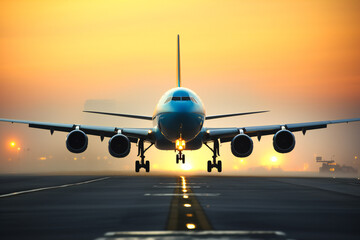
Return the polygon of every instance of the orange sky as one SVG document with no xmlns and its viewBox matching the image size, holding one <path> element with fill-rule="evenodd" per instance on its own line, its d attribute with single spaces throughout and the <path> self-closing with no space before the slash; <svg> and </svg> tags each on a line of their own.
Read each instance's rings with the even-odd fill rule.
<svg viewBox="0 0 360 240">
<path fill-rule="evenodd" d="M 24 1 L 0 1 L 0 117 L 34 120 L 136 127 L 152 126 L 147 122 L 101 116 L 91 116 L 81 113 L 86 103 L 88 107 L 108 111 L 151 115 L 158 100 L 165 91 L 175 86 L 176 66 L 176 33 L 181 35 L 182 81 L 184 86 L 194 90 L 203 99 L 208 115 L 257 110 L 272 110 L 266 114 L 211 121 L 206 124 L 212 127 L 286 123 L 356 117 L 360 117 L 360 32 L 359 1 L 330 0 L 318 1 L 155 1 Z M 241 163 L 232 155 L 228 143 L 221 148 L 225 171 L 236 169 L 243 170 L 265 165 L 274 154 L 281 159 L 280 166 L 285 170 L 317 169 L 318 165 L 314 164 L 314 153 L 329 157 L 335 155 L 338 162 L 347 162 L 359 153 L 359 124 L 355 123 L 310 133 L 305 137 L 297 134 L 297 145 L 292 153 L 280 156 L 272 148 L 271 137 L 264 138 L 260 143 L 255 142 L 253 155 Z M 135 145 L 127 159 L 113 159 L 107 152 L 107 143 L 91 137 L 88 150 L 84 155 L 90 162 L 76 162 L 63 160 L 64 155 L 71 159 L 76 156 L 67 152 L 64 143 L 65 134 L 57 133 L 51 138 L 49 133 L 17 125 L 13 126 L 2 123 L 0 127 L 0 139 L 3 144 L 0 153 L 2 161 L 16 158 L 5 143 L 11 138 L 15 138 L 30 149 L 22 158 L 37 158 L 44 155 L 53 155 L 60 159 L 54 164 L 33 161 L 30 165 L 34 168 L 43 164 L 44 171 L 48 169 L 132 169 L 136 155 Z M 151 148 L 148 155 L 154 164 L 167 170 L 176 169 L 174 152 L 161 152 Z M 187 154 L 195 169 L 204 170 L 211 153 L 206 149 Z M 108 160 L 91 160 L 95 156 L 108 157 Z M 10 162 L 3 162 L 8 168 Z"/>
</svg>

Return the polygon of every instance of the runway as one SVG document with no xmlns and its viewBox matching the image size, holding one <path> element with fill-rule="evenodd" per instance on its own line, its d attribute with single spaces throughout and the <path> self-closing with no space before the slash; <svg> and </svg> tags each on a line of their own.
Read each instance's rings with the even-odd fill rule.
<svg viewBox="0 0 360 240">
<path fill-rule="evenodd" d="M 144 239 L 149 236 L 155 239 L 204 239 L 208 238 L 237 239 L 360 239 L 360 230 L 358 224 L 360 217 L 360 181 L 356 179 L 332 178 L 247 177 L 175 176 L 173 177 L 153 176 L 39 176 L 1 175 L 0 180 L 0 239 Z"/>
</svg>

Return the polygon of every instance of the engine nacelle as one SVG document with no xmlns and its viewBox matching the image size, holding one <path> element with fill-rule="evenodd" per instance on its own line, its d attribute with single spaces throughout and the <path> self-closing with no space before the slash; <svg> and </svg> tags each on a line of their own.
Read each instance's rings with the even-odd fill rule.
<svg viewBox="0 0 360 240">
<path fill-rule="evenodd" d="M 109 142 L 108 146 L 109 152 L 113 157 L 121 158 L 125 157 L 129 154 L 131 145 L 129 140 L 125 135 L 121 134 L 117 134 L 110 139 Z"/>
<path fill-rule="evenodd" d="M 69 151 L 73 153 L 80 153 L 84 152 L 87 148 L 88 144 L 88 138 L 86 134 L 83 131 L 79 130 L 72 130 L 67 136 L 66 142 L 66 146 Z"/>
<path fill-rule="evenodd" d="M 253 149 L 253 142 L 251 138 L 248 135 L 244 134 L 239 134 L 233 138 L 231 142 L 231 150 L 234 156 L 239 157 L 247 157 L 252 153 Z"/>
<path fill-rule="evenodd" d="M 274 135 L 273 140 L 273 145 L 275 150 L 280 153 L 287 153 L 293 150 L 295 146 L 295 137 L 292 132 L 291 132 L 288 130 L 280 130 Z"/>
</svg>

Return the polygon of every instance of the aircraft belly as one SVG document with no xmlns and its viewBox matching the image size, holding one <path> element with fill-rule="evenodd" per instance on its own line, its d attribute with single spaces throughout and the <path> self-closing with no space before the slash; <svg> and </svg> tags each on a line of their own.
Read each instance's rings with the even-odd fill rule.
<svg viewBox="0 0 360 240">
<path fill-rule="evenodd" d="M 204 120 L 204 116 L 196 113 L 167 113 L 162 115 L 158 119 L 158 127 L 161 132 L 168 140 L 173 142 L 177 139 L 182 138 L 187 141 L 193 140 L 199 133 L 201 129 Z"/>
<path fill-rule="evenodd" d="M 175 143 L 172 142 L 165 138 L 164 135 L 159 132 L 156 133 L 155 147 L 160 150 L 175 150 Z M 194 139 L 186 143 L 185 151 L 186 150 L 196 150 L 201 148 L 202 146 L 203 133 L 201 131 L 201 133 L 197 135 Z"/>
</svg>

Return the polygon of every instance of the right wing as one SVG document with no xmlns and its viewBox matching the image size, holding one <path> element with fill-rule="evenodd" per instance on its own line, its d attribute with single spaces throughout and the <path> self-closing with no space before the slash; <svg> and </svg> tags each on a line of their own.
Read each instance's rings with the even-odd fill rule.
<svg viewBox="0 0 360 240">
<path fill-rule="evenodd" d="M 221 118 L 230 117 L 244 115 L 255 114 L 268 112 L 270 111 L 258 111 L 254 112 L 250 112 L 236 113 L 228 114 L 220 115 L 206 116 L 206 120 L 216 119 Z"/>
<path fill-rule="evenodd" d="M 204 142 L 220 139 L 221 142 L 227 142 L 233 140 L 231 139 L 241 132 L 251 137 L 257 136 L 259 140 L 263 135 L 269 135 L 274 134 L 278 131 L 284 128 L 292 132 L 302 131 L 304 135 L 308 130 L 312 130 L 317 129 L 326 128 L 328 124 L 346 123 L 360 121 L 360 118 L 354 118 L 350 119 L 345 119 L 325 121 L 312 122 L 289 124 L 272 125 L 262 126 L 245 127 L 237 128 L 208 128 L 207 127 Z"/>
<path fill-rule="evenodd" d="M 153 143 L 153 138 L 151 132 L 154 129 L 150 128 L 122 128 L 101 126 L 83 125 L 71 124 L 53 123 L 32 121 L 9 119 L 0 119 L 0 121 L 5 122 L 28 124 L 29 127 L 34 128 L 50 130 L 51 135 L 55 131 L 70 132 L 74 130 L 78 127 L 82 131 L 87 134 L 91 135 L 100 136 L 101 138 L 108 137 L 112 137 L 120 132 L 124 135 L 128 137 L 131 142 L 137 142 L 138 139 L 142 139 Z"/>
</svg>

